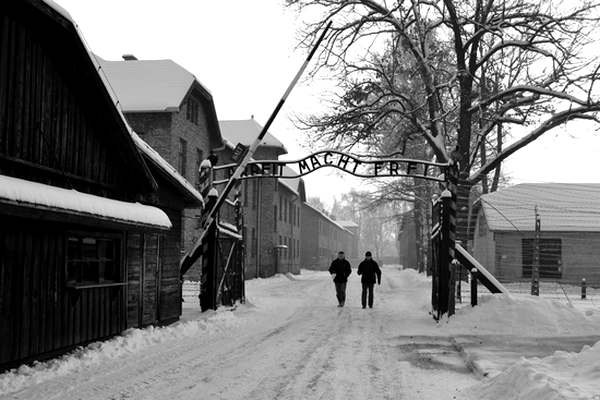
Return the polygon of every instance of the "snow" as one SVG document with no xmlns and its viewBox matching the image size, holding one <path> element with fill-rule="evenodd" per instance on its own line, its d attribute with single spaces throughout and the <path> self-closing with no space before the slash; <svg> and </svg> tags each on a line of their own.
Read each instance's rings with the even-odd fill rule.
<svg viewBox="0 0 600 400">
<path fill-rule="evenodd" d="M 123 335 L 105 342 L 93 344 L 58 359 L 11 371 L 0 376 L 0 399 L 58 398 L 62 400 L 119 398 L 146 399 L 176 398 L 181 399 L 215 398 L 228 399 L 376 399 L 395 398 L 418 399 L 572 399 L 589 398 L 598 393 L 600 378 L 600 345 L 573 348 L 581 340 L 574 335 L 600 331 L 600 324 L 595 313 L 587 315 L 567 306 L 543 299 L 523 299 L 504 295 L 484 296 L 480 307 L 462 307 L 449 322 L 436 323 L 429 314 L 431 279 L 413 270 L 401 270 L 395 266 L 384 266 L 381 286 L 375 287 L 375 308 L 363 310 L 360 306 L 360 279 L 353 271 L 348 284 L 346 307 L 337 309 L 331 277 L 324 271 L 302 271 L 301 275 L 281 275 L 247 282 L 247 303 L 230 309 L 201 314 L 197 302 L 198 282 L 184 282 L 184 313 L 180 322 L 167 327 L 128 330 Z M 501 370 L 485 378 L 475 373 L 477 357 L 483 354 L 492 360 L 499 357 L 498 348 L 505 362 Z M 539 346 L 546 336 L 551 346 Z M 585 343 L 592 344 L 600 339 L 586 338 Z M 474 354 L 471 342 L 479 353 Z"/>
<path fill-rule="evenodd" d="M 235 146 L 237 143 L 241 143 L 246 146 L 250 146 L 259 135 L 263 128 L 261 125 L 253 119 L 241 120 L 223 120 L 219 121 L 220 129 L 224 138 Z M 261 143 L 262 146 L 267 146 L 281 149 L 280 150 L 281 154 L 285 154 L 288 152 L 282 142 L 269 132 L 268 131 Z"/>
<path fill-rule="evenodd" d="M 555 400 L 596 399 L 600 398 L 600 341 L 591 347 L 586 345 L 580 353 L 558 351 L 550 356 L 542 358 L 523 358 L 505 371 L 493 378 L 474 387 L 471 393 L 473 399 L 534 399 Z"/>
<path fill-rule="evenodd" d="M 0 202 L 27 207 L 45 208 L 57 212 L 62 212 L 111 220 L 115 220 L 119 222 L 168 229 L 172 226 L 170 221 L 166 214 L 158 208 L 137 203 L 126 202 L 102 197 L 80 192 L 73 189 L 66 189 L 12 177 L 0 175 Z"/>
<path fill-rule="evenodd" d="M 79 348 L 65 356 L 46 362 L 39 362 L 29 366 L 22 366 L 7 373 L 0 375 L 0 394 L 16 392 L 28 386 L 37 384 L 69 374 L 74 373 L 101 363 L 120 358 L 133 356 L 140 353 L 149 347 L 170 341 L 202 335 L 214 335 L 225 330 L 235 329 L 238 324 L 236 316 L 230 311 L 224 309 L 214 313 L 203 314 L 203 318 L 179 323 L 165 327 L 150 327 L 143 329 L 129 329 L 119 336 L 104 342 L 96 342 L 84 347 Z"/>
<path fill-rule="evenodd" d="M 130 133 L 135 143 L 142 153 L 143 153 L 148 157 L 162 170 L 173 178 L 177 182 L 193 197 L 204 207 L 204 201 L 202 195 L 170 164 L 157 152 L 134 132 L 134 131 L 130 129 Z"/>
<path fill-rule="evenodd" d="M 522 297 L 513 297 L 503 294 L 481 296 L 477 307 L 466 306 L 458 310 L 455 316 L 440 324 L 440 329 L 457 334 L 466 334 L 476 332 L 481 335 L 485 333 L 535 337 L 555 336 L 594 335 L 600 331 L 600 310 L 596 312 L 590 311 L 584 312 L 576 308 L 560 302 L 534 296 Z"/>
<path fill-rule="evenodd" d="M 114 89 L 124 112 L 153 112 L 178 111 L 185 97 L 196 79 L 191 73 L 173 61 L 168 59 L 157 60 L 108 61 L 99 58 L 99 62 L 111 85 Z"/>
</svg>

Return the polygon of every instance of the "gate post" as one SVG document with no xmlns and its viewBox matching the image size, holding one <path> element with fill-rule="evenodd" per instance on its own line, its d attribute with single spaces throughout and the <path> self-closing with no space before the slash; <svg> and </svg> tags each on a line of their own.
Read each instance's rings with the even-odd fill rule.
<svg viewBox="0 0 600 400">
<path fill-rule="evenodd" d="M 447 189 L 450 193 L 449 198 L 446 198 L 444 204 L 444 211 L 447 221 L 447 228 L 446 235 L 442 236 L 447 242 L 449 270 L 451 271 L 448 283 L 448 316 L 455 314 L 455 296 L 456 276 L 460 266 L 456 263 L 455 252 L 455 247 L 457 224 L 456 226 L 457 210 L 458 172 L 458 166 L 456 162 L 452 162 L 448 167 L 447 180 Z"/>
<path fill-rule="evenodd" d="M 432 214 L 432 230 L 431 234 L 432 250 L 431 264 L 432 268 L 432 306 L 435 313 L 434 318 L 438 321 L 446 312 L 450 317 L 455 311 L 455 298 L 456 270 L 461 267 L 455 260 L 456 220 L 456 195 L 458 172 L 456 164 L 452 163 L 446 169 L 446 188 L 441 194 L 439 200 L 433 203 Z"/>
</svg>

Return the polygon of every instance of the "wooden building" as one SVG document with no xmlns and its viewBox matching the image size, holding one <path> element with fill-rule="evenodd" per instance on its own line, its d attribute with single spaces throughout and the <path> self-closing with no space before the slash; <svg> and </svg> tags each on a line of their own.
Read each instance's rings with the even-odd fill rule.
<svg viewBox="0 0 600 400">
<path fill-rule="evenodd" d="M 483 195 L 475 205 L 475 211 L 477 216 L 472 243 L 474 257 L 499 279 L 505 281 L 530 280 L 533 261 L 536 207 L 541 224 L 539 245 L 540 249 L 539 271 L 540 279 L 574 283 L 578 284 L 582 278 L 595 285 L 600 284 L 600 184 L 523 183 L 492 193 Z"/>
<path fill-rule="evenodd" d="M 0 368 L 53 355 L 79 345 L 118 334 L 127 328 L 174 321 L 181 313 L 181 291 L 178 275 L 181 235 L 178 225 L 185 204 L 201 205 L 201 199 L 163 159 L 150 153 L 132 132 L 117 107 L 92 55 L 85 46 L 78 30 L 68 13 L 50 0 L 8 0 L 0 3 Z"/>
</svg>

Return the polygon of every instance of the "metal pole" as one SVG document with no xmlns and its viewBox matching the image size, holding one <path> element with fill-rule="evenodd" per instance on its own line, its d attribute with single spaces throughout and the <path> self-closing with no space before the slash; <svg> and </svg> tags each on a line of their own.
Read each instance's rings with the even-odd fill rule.
<svg viewBox="0 0 600 400">
<path fill-rule="evenodd" d="M 181 271 L 187 270 L 194 261 L 201 246 L 203 232 L 212 224 L 216 217 L 217 212 L 225 201 L 229 193 L 238 182 L 248 163 L 261 143 L 267 132 L 286 100 L 292 90 L 304 72 L 313 56 L 323 40 L 332 23 L 331 20 L 325 28 L 302 65 L 292 80 L 258 136 L 251 145 L 223 190 L 222 191 L 216 203 L 205 216 L 202 225 L 201 234 L 195 245 L 185 254 L 180 263 L 180 267 Z"/>
<path fill-rule="evenodd" d="M 535 235 L 533 249 L 533 259 L 531 275 L 532 279 L 531 284 L 531 295 L 539 296 L 539 274 L 540 252 L 540 237 L 541 223 L 537 205 L 535 207 Z"/>
<path fill-rule="evenodd" d="M 471 306 L 476 306 L 477 304 L 478 296 L 477 291 L 478 287 L 477 278 L 478 272 L 476 268 L 471 269 L 471 280 L 470 284 L 471 290 Z"/>
</svg>

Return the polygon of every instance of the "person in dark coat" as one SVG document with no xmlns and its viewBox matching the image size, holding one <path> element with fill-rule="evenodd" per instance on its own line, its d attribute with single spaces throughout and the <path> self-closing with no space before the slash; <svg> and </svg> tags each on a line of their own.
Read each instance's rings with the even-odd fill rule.
<svg viewBox="0 0 600 400">
<path fill-rule="evenodd" d="M 345 302 L 346 295 L 345 294 L 348 276 L 350 276 L 351 272 L 351 267 L 349 263 L 345 258 L 344 252 L 340 251 L 337 258 L 333 260 L 329 268 L 329 272 L 333 277 L 334 282 L 336 291 L 336 295 L 338 302 L 338 307 L 343 307 Z"/>
<path fill-rule="evenodd" d="M 363 277 L 361 277 L 362 289 L 362 309 L 366 308 L 367 302 L 367 293 L 368 295 L 368 302 L 369 308 L 373 308 L 373 302 L 374 296 L 373 291 L 376 280 L 379 286 L 381 283 L 381 270 L 377 263 L 372 258 L 371 252 L 367 251 L 365 254 L 365 259 L 359 265 L 357 273 Z"/>
</svg>

